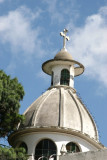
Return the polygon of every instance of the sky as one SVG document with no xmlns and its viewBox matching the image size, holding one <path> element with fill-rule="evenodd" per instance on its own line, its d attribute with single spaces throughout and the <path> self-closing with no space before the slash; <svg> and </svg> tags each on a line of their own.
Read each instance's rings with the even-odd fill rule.
<svg viewBox="0 0 107 160">
<path fill-rule="evenodd" d="M 50 87 L 51 82 L 50 77 L 43 72 L 41 67 L 43 62 L 50 59 L 53 59 L 63 46 L 63 40 L 59 33 L 66 27 L 69 31 L 67 35 L 70 37 L 70 41 L 68 41 L 66 47 L 68 51 L 72 55 L 73 59 L 78 61 L 85 66 L 85 71 L 82 75 L 75 78 L 75 88 L 77 92 L 80 96 L 85 104 L 92 115 L 97 125 L 99 133 L 100 142 L 107 147 L 107 1 L 105 0 L 38 0 L 0 0 L 0 69 L 4 70 L 8 75 L 11 75 L 11 78 L 17 77 L 19 81 L 23 86 L 25 91 L 25 95 L 23 100 L 21 103 L 20 113 L 22 114 L 33 101 L 35 100 Z"/>
</svg>

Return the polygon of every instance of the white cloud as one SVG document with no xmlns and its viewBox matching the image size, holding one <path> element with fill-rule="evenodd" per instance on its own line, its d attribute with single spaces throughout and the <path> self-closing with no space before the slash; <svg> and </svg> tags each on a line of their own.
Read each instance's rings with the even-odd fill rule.
<svg viewBox="0 0 107 160">
<path fill-rule="evenodd" d="M 79 17 L 77 16 L 79 15 L 77 9 L 77 5 L 74 4 L 76 4 L 76 0 L 75 1 L 67 0 L 66 1 L 66 3 L 63 2 L 65 1 L 51 0 L 53 1 L 49 0 L 44 0 L 44 1 L 46 5 L 46 9 L 49 13 L 49 15 L 51 18 L 51 23 L 56 24 L 54 23 L 60 24 L 64 22 L 65 24 L 67 18 L 68 19 L 70 17 L 72 17 L 73 20 Z M 76 5 L 76 9 L 75 7 Z"/>
<path fill-rule="evenodd" d="M 0 3 L 4 2 L 6 0 L 0 0 Z"/>
<path fill-rule="evenodd" d="M 55 22 L 57 19 L 57 23 L 58 21 L 61 22 L 63 21 L 63 17 L 61 13 L 57 10 L 57 0 L 51 0 L 53 1 L 48 0 L 44 0 L 44 1 L 47 5 L 48 12 L 50 13 L 51 18 L 52 22 Z"/>
<path fill-rule="evenodd" d="M 74 27 L 73 32 L 70 37 L 72 37 L 71 44 L 70 43 L 68 48 L 75 59 L 83 63 L 86 68 L 85 75 L 90 78 L 90 77 L 100 82 L 107 87 L 107 7 L 102 7 L 97 14 L 92 15 L 88 17 L 87 17 L 85 25 L 79 28 Z M 69 25 L 70 27 L 70 24 Z"/>
<path fill-rule="evenodd" d="M 8 14 L 9 15 L 1 16 L 0 19 L 0 42 L 4 44 L 9 44 L 12 52 L 13 56 L 17 56 L 17 58 L 21 56 L 24 56 L 24 60 L 28 59 L 32 56 L 31 55 L 35 53 L 35 50 L 39 52 L 39 54 L 42 54 L 43 50 L 42 52 L 41 45 L 41 41 L 38 37 L 40 33 L 40 28 L 37 28 L 33 29 L 32 24 L 32 22 L 38 18 L 40 16 L 41 10 L 39 10 L 35 13 L 34 13 L 30 10 L 24 6 L 19 8 L 14 11 L 10 11 Z"/>
</svg>

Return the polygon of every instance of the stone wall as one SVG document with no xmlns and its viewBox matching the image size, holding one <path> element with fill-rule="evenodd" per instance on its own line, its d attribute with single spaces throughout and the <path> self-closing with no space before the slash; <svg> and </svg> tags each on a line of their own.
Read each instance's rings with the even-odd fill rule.
<svg viewBox="0 0 107 160">
<path fill-rule="evenodd" d="M 107 160 L 107 149 L 102 149 L 104 150 L 92 151 L 82 153 L 78 153 L 74 154 L 75 153 L 70 154 L 72 153 L 65 155 L 61 156 L 60 155 L 59 160 Z"/>
</svg>

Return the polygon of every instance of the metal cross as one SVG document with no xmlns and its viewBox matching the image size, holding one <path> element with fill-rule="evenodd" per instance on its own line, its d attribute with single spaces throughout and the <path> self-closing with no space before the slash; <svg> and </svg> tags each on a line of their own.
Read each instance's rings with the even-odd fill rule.
<svg viewBox="0 0 107 160">
<path fill-rule="evenodd" d="M 66 45 L 66 39 L 68 42 L 69 38 L 70 37 L 66 36 L 66 33 L 69 31 L 66 29 L 65 28 L 63 32 L 60 32 L 60 34 L 63 38 L 63 48 L 66 49 L 65 47 Z"/>
</svg>

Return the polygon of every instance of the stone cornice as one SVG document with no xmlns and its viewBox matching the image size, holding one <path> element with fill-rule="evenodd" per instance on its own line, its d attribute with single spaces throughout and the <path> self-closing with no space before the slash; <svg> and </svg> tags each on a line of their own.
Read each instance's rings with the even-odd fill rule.
<svg viewBox="0 0 107 160">
<path fill-rule="evenodd" d="M 93 138 L 92 138 L 88 135 L 79 131 L 67 128 L 59 127 L 49 126 L 51 127 L 43 126 L 37 126 L 39 127 L 34 128 L 36 127 L 26 127 L 22 129 L 20 129 L 14 132 L 9 136 L 8 140 L 11 145 L 14 146 L 14 139 L 16 139 L 20 136 L 27 134 L 31 134 L 40 132 L 41 133 L 46 132 L 55 133 L 68 134 L 76 136 L 81 138 L 85 140 L 94 146 L 98 149 L 103 149 L 105 148 L 104 145 L 103 145 L 98 141 L 97 141 Z"/>
</svg>

